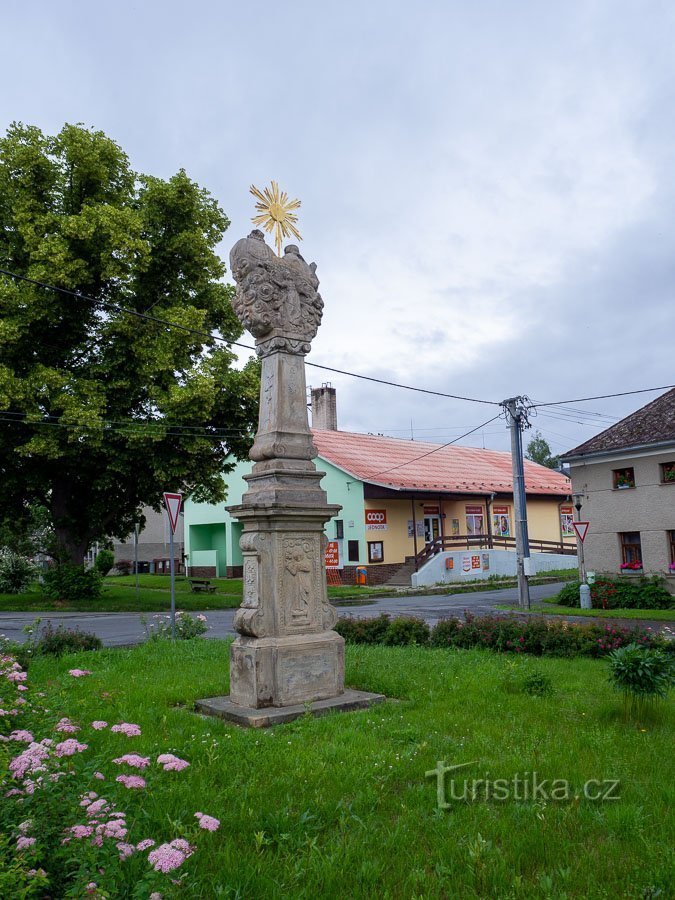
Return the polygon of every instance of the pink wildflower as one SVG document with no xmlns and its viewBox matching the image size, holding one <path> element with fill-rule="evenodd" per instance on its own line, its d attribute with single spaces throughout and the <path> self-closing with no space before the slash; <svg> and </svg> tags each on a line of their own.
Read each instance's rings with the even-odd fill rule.
<svg viewBox="0 0 675 900">
<path fill-rule="evenodd" d="M 115 780 L 118 782 L 123 784 L 127 789 L 142 789 L 146 787 L 146 780 L 140 776 L 136 776 L 118 775 Z"/>
<path fill-rule="evenodd" d="M 102 720 L 96 720 L 91 723 L 91 726 L 96 730 L 101 730 L 107 727 L 108 723 Z"/>
<path fill-rule="evenodd" d="M 172 754 L 160 754 L 157 759 L 157 763 L 163 766 L 164 771 L 180 771 L 191 765 L 186 761 L 181 759 Z"/>
<path fill-rule="evenodd" d="M 112 726 L 111 731 L 114 733 L 122 733 L 129 737 L 141 735 L 141 729 L 137 724 L 129 723 L 121 723 Z"/>
<path fill-rule="evenodd" d="M 91 670 L 76 669 L 78 668 L 69 670 L 68 674 L 76 678 L 87 676 L 92 674 Z"/>
<path fill-rule="evenodd" d="M 138 851 L 144 851 L 154 846 L 156 842 L 152 839 L 148 838 L 141 841 L 135 846 Z"/>
<path fill-rule="evenodd" d="M 162 900 L 162 896 L 161 893 L 157 892 L 152 892 L 149 897 L 149 900 Z"/>
<path fill-rule="evenodd" d="M 124 842 L 119 842 L 115 845 L 119 851 L 120 857 L 123 860 L 132 855 L 136 852 L 136 848 L 132 845 L 128 843 Z"/>
<path fill-rule="evenodd" d="M 10 734 L 8 739 L 10 740 L 30 743 L 34 743 L 34 738 L 30 731 L 24 730 L 13 730 Z"/>
<path fill-rule="evenodd" d="M 88 749 L 88 744 L 81 743 L 76 740 L 71 738 L 56 745 L 54 753 L 57 757 L 70 756 L 74 755 L 75 753 L 82 752 Z"/>
<path fill-rule="evenodd" d="M 160 872 L 167 873 L 181 866 L 186 859 L 188 854 L 173 845 L 175 842 L 163 844 L 149 853 L 148 860 L 155 870 Z"/>
<path fill-rule="evenodd" d="M 108 808 L 108 803 L 103 797 L 91 803 L 87 808 L 86 813 L 87 817 L 94 817 L 100 814 L 105 814 Z"/>
<path fill-rule="evenodd" d="M 86 891 L 88 894 L 92 894 L 96 892 L 97 888 L 97 884 L 95 882 L 91 882 L 86 885 Z"/>
<path fill-rule="evenodd" d="M 67 733 L 74 733 L 80 730 L 79 726 L 75 725 L 66 717 L 61 719 L 55 727 L 55 731 Z"/>
<path fill-rule="evenodd" d="M 28 689 L 25 685 L 21 684 L 17 685 L 17 690 L 20 691 L 27 691 Z"/>
<path fill-rule="evenodd" d="M 98 780 L 105 780 L 105 776 L 100 772 L 96 771 L 98 772 L 94 772 L 93 777 Z"/>
<path fill-rule="evenodd" d="M 112 838 L 118 840 L 124 840 L 127 834 L 127 829 L 125 826 L 125 822 L 117 819 L 113 819 L 97 826 L 96 831 L 97 836 Z"/>
<path fill-rule="evenodd" d="M 93 833 L 93 826 L 89 825 L 76 825 L 68 829 L 72 835 L 76 838 L 81 839 L 91 836 Z"/>
<path fill-rule="evenodd" d="M 7 680 L 14 683 L 18 683 L 23 682 L 27 680 L 27 673 L 23 671 L 12 671 L 6 675 Z"/>
<path fill-rule="evenodd" d="M 150 758 L 141 756 L 137 754 L 126 754 L 120 757 L 113 759 L 113 762 L 118 765 L 125 764 L 135 768 L 143 769 L 150 764 Z"/>
<path fill-rule="evenodd" d="M 212 832 L 216 831 L 220 826 L 220 821 L 213 817 L 204 814 L 200 812 L 196 812 L 194 816 L 198 819 L 199 827 Z"/>
<path fill-rule="evenodd" d="M 40 743 L 33 742 L 17 756 L 12 759 L 9 764 L 9 770 L 14 778 L 23 778 L 25 774 L 34 772 L 45 771 L 44 760 L 49 756 L 49 750 Z"/>
<path fill-rule="evenodd" d="M 28 849 L 36 843 L 36 839 L 33 837 L 28 837 L 21 835 L 17 840 L 17 849 L 20 850 Z"/>
<path fill-rule="evenodd" d="M 26 834 L 33 826 L 32 820 L 26 820 L 18 825 L 18 829 L 22 834 Z"/>
</svg>

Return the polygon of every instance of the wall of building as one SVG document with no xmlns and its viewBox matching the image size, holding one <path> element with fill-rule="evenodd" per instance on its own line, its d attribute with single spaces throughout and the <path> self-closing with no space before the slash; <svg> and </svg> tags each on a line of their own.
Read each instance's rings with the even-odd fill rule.
<svg viewBox="0 0 675 900">
<path fill-rule="evenodd" d="M 138 549 L 138 555 L 139 563 L 144 562 L 151 563 L 155 560 L 162 559 L 169 559 L 169 531 L 170 527 L 166 510 L 157 513 L 149 507 L 144 507 L 142 511 L 147 521 L 139 534 Z M 115 562 L 122 561 L 133 562 L 135 553 L 134 544 L 134 537 L 133 533 L 124 541 L 113 541 L 113 551 L 115 555 Z M 174 553 L 176 559 L 181 560 L 184 552 L 184 515 L 180 514 L 178 520 L 174 541 Z"/>
<path fill-rule="evenodd" d="M 571 462 L 571 475 L 574 493 L 583 493 L 581 518 L 590 523 L 584 546 L 586 568 L 604 574 L 619 574 L 622 560 L 620 537 L 621 532 L 640 532 L 643 567 L 645 574 L 667 575 L 671 557 L 669 532 L 675 530 L 675 482 L 663 483 L 661 465 L 675 462 L 675 444 L 670 450 L 648 451 L 621 456 L 604 457 L 593 460 Z M 633 467 L 636 487 L 622 489 L 614 487 L 613 471 Z"/>
<path fill-rule="evenodd" d="M 411 576 L 412 585 L 416 587 L 447 583 L 456 583 L 466 581 L 485 580 L 494 575 L 516 577 L 516 551 L 492 550 L 485 551 L 456 551 L 439 553 L 430 560 L 416 573 Z M 531 556 L 534 574 L 543 573 L 557 569 L 577 569 L 577 557 L 572 555 L 537 553 Z"/>
</svg>

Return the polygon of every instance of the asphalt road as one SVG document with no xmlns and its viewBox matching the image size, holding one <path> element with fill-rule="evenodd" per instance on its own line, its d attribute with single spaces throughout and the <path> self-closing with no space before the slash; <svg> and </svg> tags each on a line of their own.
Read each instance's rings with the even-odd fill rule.
<svg viewBox="0 0 675 900">
<path fill-rule="evenodd" d="M 495 609 L 495 604 L 516 603 L 518 598 L 517 588 L 449 595 L 399 596 L 377 598 L 367 604 L 341 605 L 337 609 L 340 617 L 350 616 L 365 618 L 387 613 L 393 615 L 411 615 L 423 618 L 431 625 L 450 614 L 462 617 L 464 609 L 478 615 L 493 613 L 505 615 L 505 611 Z M 51 622 L 54 627 L 63 626 L 97 634 L 106 646 L 127 646 L 142 642 L 146 637 L 139 613 L 103 613 L 49 612 L 42 614 L 42 623 Z M 23 641 L 26 637 L 22 629 L 33 622 L 38 613 L 0 612 L 0 634 L 12 640 Z M 205 611 L 209 627 L 208 638 L 222 638 L 235 635 L 232 625 L 235 610 Z M 530 587 L 531 599 L 537 601 L 556 593 L 562 585 L 550 584 Z M 667 623 L 643 623 L 657 628 Z M 590 621 L 579 616 L 569 620 Z M 149 620 L 153 613 L 145 613 Z M 624 624 L 630 624 L 630 620 L 624 620 Z"/>
</svg>

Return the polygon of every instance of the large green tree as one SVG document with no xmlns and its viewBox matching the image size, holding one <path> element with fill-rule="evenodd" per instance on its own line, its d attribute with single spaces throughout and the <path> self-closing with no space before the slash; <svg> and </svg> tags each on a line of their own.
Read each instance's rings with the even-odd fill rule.
<svg viewBox="0 0 675 900">
<path fill-rule="evenodd" d="M 180 489 L 199 500 L 224 500 L 223 472 L 228 454 L 243 457 L 249 448 L 257 414 L 259 373 L 253 360 L 242 370 L 233 369 L 234 354 L 219 342 L 121 312 L 116 305 L 234 341 L 242 332 L 230 304 L 233 289 L 222 282 L 225 268 L 215 249 L 229 223 L 216 201 L 181 170 L 168 180 L 135 174 L 119 145 L 99 131 L 68 125 L 54 138 L 36 128 L 14 123 L 0 142 L 0 269 L 85 295 L 74 297 L 0 274 L 0 520 L 19 520 L 32 502 L 42 504 L 51 512 L 58 558 L 80 564 L 89 544 L 106 536 L 125 537 L 139 520 L 142 505 L 160 508 L 162 490 Z"/>
</svg>

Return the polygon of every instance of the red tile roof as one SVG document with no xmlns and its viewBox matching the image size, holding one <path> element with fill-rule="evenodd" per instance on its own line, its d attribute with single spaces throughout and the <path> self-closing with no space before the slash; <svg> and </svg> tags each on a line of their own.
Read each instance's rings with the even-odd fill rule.
<svg viewBox="0 0 675 900">
<path fill-rule="evenodd" d="M 511 453 L 453 445 L 446 447 L 437 444 L 338 431 L 312 430 L 313 438 L 320 457 L 353 475 L 360 480 L 398 490 L 436 491 L 468 494 L 513 492 Z M 571 491 L 571 484 L 568 478 L 555 471 L 529 461 L 525 460 L 525 480 L 527 494 L 568 495 Z"/>
</svg>

